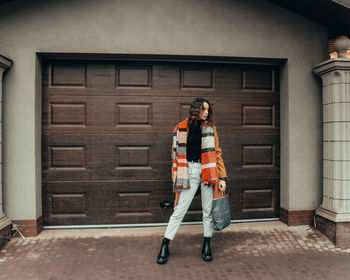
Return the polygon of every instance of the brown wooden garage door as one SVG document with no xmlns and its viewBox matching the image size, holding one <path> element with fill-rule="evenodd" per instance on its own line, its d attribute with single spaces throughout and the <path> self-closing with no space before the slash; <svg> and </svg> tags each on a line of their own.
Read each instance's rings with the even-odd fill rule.
<svg viewBox="0 0 350 280">
<path fill-rule="evenodd" d="M 43 128 L 42 132 L 43 194 L 44 225 L 149 223 L 167 222 L 171 211 L 160 211 L 159 200 L 172 198 L 170 175 L 170 154 L 172 130 L 175 124 L 186 117 L 189 105 L 195 96 L 207 97 L 214 105 L 214 116 L 229 177 L 228 183 L 233 219 L 278 217 L 279 213 L 280 150 L 279 121 L 279 90 L 278 69 L 272 66 L 170 62 L 149 62 L 115 61 L 108 62 L 84 61 L 61 61 L 51 60 L 44 63 L 43 80 Z M 201 220 L 200 198 L 196 197 L 185 219 L 189 221 Z"/>
</svg>

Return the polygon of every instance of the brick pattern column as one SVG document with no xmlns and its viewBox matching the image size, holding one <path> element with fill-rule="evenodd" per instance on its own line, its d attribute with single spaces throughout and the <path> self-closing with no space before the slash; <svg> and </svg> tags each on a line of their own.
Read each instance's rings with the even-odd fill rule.
<svg viewBox="0 0 350 280">
<path fill-rule="evenodd" d="M 3 75 L 6 70 L 12 65 L 12 61 L 6 57 L 0 54 L 0 235 L 6 235 L 6 230 L 7 232 L 9 230 L 9 226 L 11 222 L 9 218 L 5 216 L 5 214 L 3 208 L 3 184 L 2 169 L 3 165 L 2 152 L 3 142 L 2 131 L 3 125 L 2 112 L 3 104 L 2 100 L 3 94 L 2 95 L 3 85 Z M 1 246 L 1 241 L 0 243 L 0 248 Z"/>
<path fill-rule="evenodd" d="M 322 77 L 323 85 L 323 166 L 323 201 L 321 209 L 329 211 L 322 211 L 328 213 L 327 217 L 335 221 L 350 221 L 350 59 L 334 59 L 325 62 L 315 68 L 315 72 Z"/>
<path fill-rule="evenodd" d="M 342 57 L 329 60 L 315 67 L 315 73 L 321 77 L 323 82 L 323 188 L 323 202 L 320 208 L 316 209 L 316 224 L 319 230 L 326 234 L 337 246 L 350 248 L 350 59 Z"/>
</svg>

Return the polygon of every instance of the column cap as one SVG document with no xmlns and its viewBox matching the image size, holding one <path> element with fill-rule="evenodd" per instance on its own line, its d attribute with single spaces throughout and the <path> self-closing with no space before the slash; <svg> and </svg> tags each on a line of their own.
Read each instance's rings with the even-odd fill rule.
<svg viewBox="0 0 350 280">
<path fill-rule="evenodd" d="M 323 217 L 334 222 L 350 222 L 350 213 L 338 213 L 332 212 L 326 209 L 321 206 L 322 207 L 317 208 L 315 212 L 315 214 Z"/>
<path fill-rule="evenodd" d="M 7 57 L 1 54 L 0 55 L 0 67 L 6 70 L 6 69 L 10 68 L 13 63 L 13 61 Z"/>
<path fill-rule="evenodd" d="M 326 73 L 336 70 L 350 70 L 350 59 L 342 58 L 336 58 L 334 59 L 330 59 L 314 67 L 314 72 L 320 76 L 321 76 Z"/>
</svg>

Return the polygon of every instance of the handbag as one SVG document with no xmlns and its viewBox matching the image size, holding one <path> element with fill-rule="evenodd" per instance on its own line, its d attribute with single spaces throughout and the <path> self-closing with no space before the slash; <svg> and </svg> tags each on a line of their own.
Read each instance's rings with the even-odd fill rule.
<svg viewBox="0 0 350 280">
<path fill-rule="evenodd" d="M 231 221 L 231 217 L 229 203 L 229 195 L 223 192 L 223 196 L 217 199 L 213 199 L 212 214 L 213 226 L 215 231 L 220 231 L 230 225 Z"/>
</svg>

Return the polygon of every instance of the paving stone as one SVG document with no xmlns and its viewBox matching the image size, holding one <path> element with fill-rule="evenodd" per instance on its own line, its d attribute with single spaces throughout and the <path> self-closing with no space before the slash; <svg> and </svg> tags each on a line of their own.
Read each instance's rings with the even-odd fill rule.
<svg viewBox="0 0 350 280">
<path fill-rule="evenodd" d="M 350 279 L 350 250 L 337 248 L 322 234 L 309 226 L 291 227 L 278 225 L 266 226 L 262 223 L 256 226 L 242 225 L 231 225 L 229 229 L 219 233 L 215 232 L 211 242 L 214 259 L 211 263 L 204 262 L 201 257 L 202 236 L 201 227 L 183 229 L 170 244 L 170 256 L 167 264 L 161 266 L 156 263 L 156 259 L 159 249 L 164 229 L 151 231 L 141 228 L 128 231 L 123 229 L 123 234 L 117 234 L 118 230 L 108 230 L 85 231 L 61 232 L 45 231 L 37 237 L 23 239 L 19 238 L 12 239 L 0 253 L 0 279 L 12 280 L 27 279 L 31 280 L 86 279 L 183 279 L 237 279 L 241 280 L 278 279 L 304 280 L 311 279 L 334 279 L 345 280 Z"/>
</svg>

